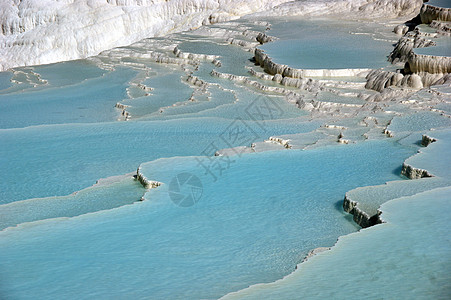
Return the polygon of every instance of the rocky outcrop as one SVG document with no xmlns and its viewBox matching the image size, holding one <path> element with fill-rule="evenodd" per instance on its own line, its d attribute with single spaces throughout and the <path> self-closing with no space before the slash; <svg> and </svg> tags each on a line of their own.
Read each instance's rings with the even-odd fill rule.
<svg viewBox="0 0 451 300">
<path fill-rule="evenodd" d="M 325 89 L 324 85 L 320 81 L 309 78 L 310 79 L 305 79 L 285 77 L 279 74 L 271 75 L 265 74 L 267 73 L 258 72 L 252 69 L 248 72 L 254 76 L 261 79 L 276 82 L 282 85 L 287 86 L 294 87 L 312 92 L 314 92 Z"/>
<path fill-rule="evenodd" d="M 414 49 L 433 46 L 437 44 L 428 37 L 436 37 L 440 34 L 451 32 L 449 24 L 442 22 L 449 19 L 450 8 L 440 8 L 426 4 L 421 7 L 420 20 L 417 22 L 428 23 L 432 23 L 432 28 L 437 28 L 438 32 L 434 33 L 421 32 L 417 26 L 412 32 L 408 32 L 405 25 L 398 25 L 394 31 L 398 33 L 406 33 L 397 43 L 394 49 L 390 54 L 388 60 L 393 63 L 405 62 L 404 69 L 397 72 L 378 70 L 374 70 L 368 74 L 367 79 L 366 88 L 375 90 L 381 92 L 386 88 L 393 86 L 400 87 L 405 87 L 417 89 L 443 83 L 448 82 L 451 69 L 451 57 L 447 56 L 417 54 Z"/>
<path fill-rule="evenodd" d="M 393 32 L 399 35 L 403 35 L 407 33 L 409 29 L 409 27 L 403 24 L 399 24 L 401 25 L 397 25 L 394 29 Z"/>
<path fill-rule="evenodd" d="M 354 201 L 350 199 L 349 198 L 348 194 L 346 194 L 344 199 L 343 202 L 343 207 L 344 211 L 349 213 L 353 215 L 353 219 L 357 224 L 363 228 L 369 227 L 378 224 L 382 223 L 382 220 L 380 218 L 380 214 L 382 214 L 378 211 L 376 215 L 370 216 L 365 212 L 358 207 L 358 202 Z"/>
<path fill-rule="evenodd" d="M 422 79 L 418 74 L 410 74 L 404 76 L 401 81 L 401 87 L 409 87 L 415 89 L 419 89 L 423 88 L 423 84 Z"/>
<path fill-rule="evenodd" d="M 451 22 L 451 8 L 447 8 L 439 7 L 428 4 L 425 3 L 421 8 L 420 13 L 420 15 L 422 23 L 428 24 L 435 20 Z"/>
<path fill-rule="evenodd" d="M 211 76 L 219 78 L 227 79 L 238 82 L 242 82 L 246 80 L 247 78 L 248 77 L 238 75 L 223 73 L 219 72 L 215 70 L 212 70 L 210 73 Z"/>
<path fill-rule="evenodd" d="M 377 69 L 369 73 L 366 78 L 367 82 L 365 88 L 381 92 L 385 91 L 385 89 L 392 87 L 396 87 L 414 89 L 419 89 L 435 85 L 447 84 L 451 83 L 451 75 L 448 73 L 443 74 L 439 73 L 420 72 L 416 73 L 403 75 L 402 73 Z M 377 94 L 366 100 L 376 102 L 388 98 L 383 95 Z M 429 61 L 434 65 L 435 63 L 440 64 L 439 60 L 435 62 L 433 58 Z M 440 66 L 436 67 L 432 68 L 440 68 Z"/>
<path fill-rule="evenodd" d="M 261 44 L 262 44 L 274 41 L 275 39 L 274 37 L 266 35 L 266 33 L 263 33 L 261 32 L 257 35 L 256 40 Z"/>
<path fill-rule="evenodd" d="M 195 86 L 202 88 L 206 88 L 208 85 L 208 83 L 199 78 L 198 77 L 191 74 L 186 77 L 185 81 Z"/>
<path fill-rule="evenodd" d="M 450 83 L 450 81 L 451 77 L 449 73 L 443 74 L 439 73 L 437 74 L 433 74 L 426 72 L 418 72 L 420 73 L 416 73 L 421 77 L 423 84 L 423 86 L 427 87 L 435 85 L 445 84 L 446 83 Z"/>
<path fill-rule="evenodd" d="M 282 146 L 287 149 L 291 149 L 293 147 L 290 144 L 290 140 L 288 139 L 284 139 L 277 137 L 269 137 L 269 139 L 264 142 L 270 142 L 278 144 Z"/>
<path fill-rule="evenodd" d="M 271 92 L 283 95 L 290 95 L 294 93 L 294 90 L 286 89 L 282 87 L 272 86 L 268 86 L 256 81 L 248 79 L 246 76 L 242 76 L 224 73 L 219 72 L 213 69 L 209 75 L 216 77 L 230 80 L 248 85 L 265 92 Z M 268 79 L 269 80 L 275 81 L 283 85 L 296 87 L 300 89 L 312 92 L 322 89 L 322 87 L 320 83 L 311 79 L 291 79 L 293 80 L 286 79 L 280 76 L 280 81 L 276 80 L 276 76 L 270 76 Z"/>
<path fill-rule="evenodd" d="M 348 144 L 352 141 L 348 139 L 345 139 L 343 133 L 340 132 L 340 133 L 337 138 L 337 142 L 343 144 Z"/>
<path fill-rule="evenodd" d="M 365 88 L 375 90 L 380 92 L 384 89 L 390 86 L 396 86 L 400 84 L 404 76 L 399 73 L 388 71 L 384 71 L 380 69 L 377 69 L 370 72 L 366 77 L 367 81 Z"/>
<path fill-rule="evenodd" d="M 430 137 L 426 135 L 422 135 L 422 138 L 421 145 L 425 147 L 429 146 L 430 144 L 437 141 L 435 138 Z"/>
<path fill-rule="evenodd" d="M 125 105 L 120 103 L 116 103 L 115 107 L 121 110 L 121 115 L 123 118 L 123 120 L 128 121 L 131 117 L 130 113 L 127 111 L 128 105 Z"/>
<path fill-rule="evenodd" d="M 232 19 L 232 16 L 224 12 L 216 12 L 214 13 L 213 13 L 207 18 L 202 22 L 202 25 L 210 25 L 214 24 L 228 21 Z"/>
<path fill-rule="evenodd" d="M 260 43 L 254 42 L 252 42 L 238 39 L 234 38 L 229 38 L 225 41 L 228 43 L 232 45 L 240 46 L 241 47 L 250 49 L 253 48 L 259 44 Z"/>
<path fill-rule="evenodd" d="M 381 92 L 385 89 L 392 86 L 410 88 L 416 89 L 420 89 L 424 87 L 423 80 L 421 76 L 417 74 L 404 75 L 398 72 L 386 71 L 379 69 L 370 72 L 366 77 L 367 81 L 365 88 L 375 90 Z"/>
<path fill-rule="evenodd" d="M 180 58 L 191 60 L 201 60 L 205 61 L 212 62 L 220 58 L 219 57 L 219 56 L 214 55 L 202 54 L 193 53 L 183 52 L 176 46 L 173 51 L 174 55 L 175 55 Z"/>
<path fill-rule="evenodd" d="M 442 76 L 438 79 L 432 84 L 430 85 L 438 85 L 447 84 L 451 84 L 451 74 L 446 74 Z"/>
<path fill-rule="evenodd" d="M 351 199 L 349 193 L 346 193 L 345 197 L 343 201 L 343 210 L 353 215 L 353 220 L 359 225 L 363 228 L 369 227 L 378 224 L 383 223 L 383 221 L 380 217 L 381 213 L 378 209 L 376 213 L 371 216 L 366 212 L 359 208 L 359 203 Z M 403 162 L 402 172 L 401 173 L 410 179 L 417 179 L 427 177 L 434 177 L 428 171 L 421 169 L 415 168 Z M 423 136 L 423 140 L 426 138 Z"/>
<path fill-rule="evenodd" d="M 436 45 L 436 43 L 428 39 L 421 35 L 421 34 L 418 30 L 412 31 L 414 32 L 409 32 L 402 37 L 396 44 L 393 50 L 389 55 L 388 60 L 392 63 L 402 62 L 406 62 L 410 54 L 414 48 L 421 48 L 428 47 Z"/>
<path fill-rule="evenodd" d="M 416 179 L 428 177 L 435 177 L 431 174 L 426 170 L 418 168 L 416 168 L 406 163 L 403 163 L 402 168 L 401 174 L 405 176 L 410 179 Z"/>
<path fill-rule="evenodd" d="M 265 71 L 266 72 L 271 75 L 279 74 L 283 74 L 284 70 L 288 67 L 285 65 L 278 65 L 272 62 L 270 58 L 265 54 L 263 50 L 259 49 L 255 50 L 254 58 L 255 62 L 261 66 Z"/>
<path fill-rule="evenodd" d="M 408 60 L 405 67 L 405 73 L 414 73 L 425 72 L 433 74 L 443 74 L 451 72 L 451 57 L 445 56 L 438 56 L 417 54 L 412 51 L 408 56 Z"/>
<path fill-rule="evenodd" d="M 141 172 L 141 168 L 140 166 L 137 170 L 136 179 L 137 180 L 147 189 L 150 189 L 155 188 L 161 185 L 162 185 L 162 183 L 157 181 L 148 180 L 146 176 Z"/>
<path fill-rule="evenodd" d="M 451 35 L 451 24 L 447 22 L 440 21 L 434 20 L 428 26 L 435 29 L 441 34 Z"/>
<path fill-rule="evenodd" d="M 279 81 L 275 79 L 275 77 L 274 75 L 270 75 L 263 72 L 259 72 L 253 69 L 250 69 L 249 72 L 251 75 L 257 78 L 264 79 L 262 80 L 275 81 L 280 82 L 280 81 L 282 78 L 283 77 L 279 75 L 280 79 Z"/>
</svg>

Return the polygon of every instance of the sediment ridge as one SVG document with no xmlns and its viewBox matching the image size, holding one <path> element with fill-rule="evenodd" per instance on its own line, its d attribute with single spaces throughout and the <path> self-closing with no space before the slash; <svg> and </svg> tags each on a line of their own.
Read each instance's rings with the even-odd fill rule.
<svg viewBox="0 0 451 300">
<path fill-rule="evenodd" d="M 269 139 L 264 142 L 270 142 L 278 144 L 287 149 L 291 149 L 293 147 L 290 145 L 290 141 L 289 139 L 285 139 L 277 137 L 269 137 Z"/>
<path fill-rule="evenodd" d="M 355 223 L 356 223 L 363 228 L 365 228 L 378 224 L 382 223 L 382 221 L 379 216 L 381 214 L 378 210 L 378 213 L 372 216 L 368 215 L 365 211 L 361 210 L 358 206 L 358 202 L 353 200 L 349 198 L 347 194 L 346 194 L 344 199 L 343 202 L 343 207 L 344 211 L 349 213 L 353 215 L 353 219 Z"/>
<path fill-rule="evenodd" d="M 201 54 L 185 52 L 182 51 L 176 46 L 173 51 L 174 55 L 180 58 L 187 60 L 202 60 L 207 61 L 213 63 L 218 61 L 219 57 L 220 56 L 215 55 Z"/>
<path fill-rule="evenodd" d="M 435 177 L 426 170 L 418 168 L 416 168 L 406 163 L 403 163 L 402 168 L 401 174 L 405 176 L 410 179 L 416 179 L 428 177 Z"/>
<path fill-rule="evenodd" d="M 162 183 L 157 181 L 147 179 L 147 178 L 141 171 L 141 167 L 138 167 L 136 175 L 136 179 L 147 189 L 157 188 L 158 187 L 162 185 Z"/>
<path fill-rule="evenodd" d="M 274 62 L 271 57 L 264 53 L 264 50 L 256 48 L 255 51 L 254 58 L 255 62 L 261 66 L 268 74 L 273 75 L 279 74 L 283 77 L 288 77 L 292 78 L 299 79 L 307 77 L 342 77 L 351 76 L 364 77 L 371 69 L 366 68 L 352 69 L 301 69 L 293 68 L 283 64 L 279 64 Z"/>
<path fill-rule="evenodd" d="M 256 81 L 252 80 L 245 76 L 241 76 L 219 72 L 213 69 L 210 74 L 212 76 L 229 80 L 251 86 L 259 90 L 266 92 L 271 92 L 284 95 L 290 95 L 296 92 L 291 89 L 286 89 L 282 87 L 272 86 L 268 86 Z M 310 79 L 300 79 L 286 78 L 271 76 L 271 79 L 267 78 L 263 80 L 268 80 L 276 82 L 284 86 L 293 87 L 311 92 L 316 91 L 323 89 L 322 85 L 318 82 Z M 251 75 L 253 73 L 250 71 Z"/>
</svg>

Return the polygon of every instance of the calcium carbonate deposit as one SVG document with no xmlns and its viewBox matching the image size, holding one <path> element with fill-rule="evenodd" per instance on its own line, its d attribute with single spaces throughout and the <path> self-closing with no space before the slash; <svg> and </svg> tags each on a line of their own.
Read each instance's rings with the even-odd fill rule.
<svg viewBox="0 0 451 300">
<path fill-rule="evenodd" d="M 448 299 L 451 294 L 451 246 L 449 236 L 451 220 L 451 102 L 450 1 L 392 0 L 253 1 L 245 0 L 6 0 L 0 2 L 0 299 L 345 299 L 351 296 L 367 299 Z"/>
</svg>

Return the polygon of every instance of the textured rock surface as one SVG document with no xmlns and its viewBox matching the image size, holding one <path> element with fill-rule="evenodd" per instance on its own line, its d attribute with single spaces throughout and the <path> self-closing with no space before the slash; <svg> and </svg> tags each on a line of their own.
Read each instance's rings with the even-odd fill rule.
<svg viewBox="0 0 451 300">
<path fill-rule="evenodd" d="M 142 184 L 144 188 L 149 189 L 156 188 L 162 184 L 161 182 L 150 180 L 148 180 L 146 176 L 141 172 L 141 168 L 138 168 L 137 170 L 136 179 Z"/>
<path fill-rule="evenodd" d="M 427 170 L 416 168 L 408 164 L 404 163 L 402 167 L 402 169 L 401 174 L 411 179 L 415 179 L 427 177 L 433 177 Z"/>
<path fill-rule="evenodd" d="M 417 29 L 416 31 L 408 33 L 399 40 L 395 46 L 394 50 L 390 54 L 388 60 L 393 63 L 402 62 L 406 62 L 410 53 L 412 52 L 413 48 L 420 48 L 433 46 L 436 44 L 432 41 L 422 36 L 420 32 Z"/>
<path fill-rule="evenodd" d="M 358 13 L 359 18 L 392 17 L 410 15 L 419 8 L 421 0 L 380 0 L 366 1 L 334 0 L 321 3 L 311 0 L 305 1 L 275 0 L 141 0 L 82 0 L 78 1 L 62 0 L 5 0 L 0 3 L 0 71 L 19 66 L 44 64 L 96 55 L 105 50 L 130 44 L 148 37 L 161 36 L 178 31 L 188 30 L 202 26 L 237 18 L 241 16 L 278 7 L 267 14 L 276 15 L 327 15 L 343 13 Z M 269 41 L 266 37 L 260 36 L 259 43 Z M 290 1 L 288 5 L 277 6 Z"/>
<path fill-rule="evenodd" d="M 154 0 L 140 1 L 136 0 L 126 1 L 116 0 L 112 1 L 92 0 L 69 1 L 65 0 L 30 0 L 24 1 L 10 0 L 0 2 L 0 71 L 17 66 L 43 64 L 86 57 L 96 55 L 102 51 L 115 47 L 124 46 L 148 37 L 159 36 L 174 32 L 192 29 L 200 26 L 237 18 L 257 11 L 269 9 L 288 0 L 278 0 L 274 1 L 262 0 L 253 1 L 247 0 Z"/>
<path fill-rule="evenodd" d="M 380 213 L 378 213 L 372 216 L 369 215 L 364 211 L 358 207 L 358 202 L 351 200 L 348 195 L 346 195 L 343 201 L 343 210 L 353 215 L 353 219 L 357 224 L 363 228 L 369 227 L 378 224 L 382 223 L 382 221 L 379 217 Z"/>
<path fill-rule="evenodd" d="M 445 34 L 450 35 L 451 33 L 451 25 L 450 23 L 434 20 L 428 25 L 432 28 L 436 28 L 435 29 L 442 34 Z"/>
<path fill-rule="evenodd" d="M 451 21 L 451 10 L 450 8 L 446 8 L 438 7 L 432 5 L 426 4 L 424 4 L 421 9 L 420 14 L 421 19 L 422 23 L 428 24 L 432 22 L 433 20 L 446 21 Z"/>
<path fill-rule="evenodd" d="M 422 140 L 421 144 L 426 147 L 430 144 L 437 141 L 435 138 L 430 137 L 427 135 L 422 135 Z"/>
<path fill-rule="evenodd" d="M 441 56 L 424 55 L 418 54 L 411 52 L 408 58 L 408 65 L 405 65 L 409 72 L 416 73 L 420 72 L 437 73 L 442 74 L 451 72 L 451 57 Z"/>
<path fill-rule="evenodd" d="M 322 16 L 326 15 L 335 16 L 342 16 L 346 13 L 352 13 L 353 17 L 362 18 L 385 18 L 393 18 L 407 16 L 414 14 L 417 14 L 423 2 L 422 0 L 356 0 L 352 1 L 344 0 L 320 1 L 316 0 L 308 0 L 306 1 L 293 1 L 276 7 L 274 12 L 270 13 L 281 16 L 295 16 L 299 15 L 306 16 Z"/>
<path fill-rule="evenodd" d="M 397 25 L 394 29 L 394 32 L 399 35 L 404 35 L 406 32 L 407 34 L 408 28 L 409 30 L 408 26 L 407 26 L 403 24 L 399 24 L 401 25 Z"/>
<path fill-rule="evenodd" d="M 375 90 L 381 92 L 385 89 L 393 86 L 398 87 L 418 89 L 435 84 L 440 80 L 444 80 L 445 75 L 441 74 L 432 74 L 425 72 L 418 74 L 410 74 L 404 75 L 398 72 L 388 71 L 378 69 L 370 72 L 367 76 L 367 82 L 365 88 Z M 434 64 L 437 61 L 432 60 Z"/>
</svg>

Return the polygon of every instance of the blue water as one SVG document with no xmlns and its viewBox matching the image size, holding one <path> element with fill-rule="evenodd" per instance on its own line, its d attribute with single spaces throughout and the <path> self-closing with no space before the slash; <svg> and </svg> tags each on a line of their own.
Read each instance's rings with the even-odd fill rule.
<svg viewBox="0 0 451 300">
<path fill-rule="evenodd" d="M 260 96 L 244 90 L 239 92 L 241 99 L 234 107 L 236 100 L 231 93 L 214 86 L 210 88 L 210 100 L 193 102 L 187 101 L 193 92 L 192 88 L 181 81 L 183 73 L 179 70 L 150 63 L 149 79 L 144 78 L 143 83 L 153 88 L 151 96 L 128 99 L 126 89 L 140 71 L 117 65 L 113 71 L 105 71 L 95 67 L 90 62 L 82 61 L 34 67 L 49 82 L 43 86 L 23 92 L 11 92 L 0 96 L 2 107 L 0 123 L 0 162 L 2 170 L 0 184 L 0 203 L 8 203 L 19 200 L 42 197 L 63 196 L 91 186 L 100 178 L 134 172 L 140 163 L 163 157 L 187 155 L 199 155 L 212 142 L 219 140 L 218 149 L 241 145 L 250 146 L 251 142 L 262 141 L 272 135 L 310 131 L 320 126 L 319 122 L 304 122 L 308 119 L 298 119 L 306 114 L 289 104 L 281 97 Z M 245 120 L 252 130 L 247 134 L 251 140 L 220 144 L 219 135 L 237 118 Z M 132 122 L 115 122 L 121 112 L 113 106 L 119 101 L 131 106 Z M 66 74 L 72 69 L 85 71 L 75 77 L 72 84 Z M 268 109 L 268 103 L 275 112 L 270 114 L 258 110 L 261 105 Z M 162 119 L 167 121 L 136 121 L 140 119 Z M 3 73 L 5 85 L 9 80 L 8 73 Z M 164 107 L 164 112 L 159 114 L 159 107 Z M 171 103 L 182 103 L 172 108 Z M 175 118 L 184 120 L 168 121 Z"/>
<path fill-rule="evenodd" d="M 114 68 L 106 70 L 84 60 L 20 69 L 15 76 L 23 83 L 10 83 L 12 73 L 0 73 L 0 299 L 212 299 L 257 283 L 276 281 L 294 270 L 294 268 L 313 247 L 332 246 L 338 237 L 356 231 L 358 228 L 341 206 L 345 192 L 360 186 L 383 184 L 385 181 L 400 180 L 399 167 L 418 148 L 401 145 L 390 139 L 346 145 L 335 143 L 314 150 L 287 150 L 220 157 L 212 157 L 218 149 L 249 145 L 275 135 L 313 132 L 326 121 L 311 121 L 308 114 L 281 97 L 256 91 L 253 87 L 210 76 L 211 70 L 248 76 L 246 67 L 253 67 L 252 55 L 235 46 L 197 40 L 195 36 L 177 35 L 182 51 L 219 55 L 223 66 L 219 67 L 205 61 L 197 67 L 159 65 L 151 61 L 136 58 L 137 68 L 108 61 Z M 370 67 L 369 61 L 384 61 L 387 52 L 368 36 L 363 37 L 362 47 L 369 48 L 370 58 L 355 43 L 357 37 L 347 32 L 355 27 L 343 25 L 340 30 L 318 35 L 317 24 L 281 22 L 272 29 L 282 40 L 273 44 L 293 66 L 299 55 L 294 51 L 302 44 L 314 47 L 306 50 L 313 67 L 341 68 Z M 180 208 L 174 199 L 173 182 L 180 174 L 194 174 L 200 184 L 195 191 L 195 205 Z M 406 125 L 426 118 L 436 120 L 437 126 L 448 126 L 444 121 L 427 113 L 392 121 L 392 128 L 402 130 Z M 128 174 L 139 168 L 149 180 L 156 180 L 163 184 L 156 189 L 147 191 Z M 210 84 L 200 89 L 184 82 L 191 67 L 193 75 Z M 127 105 L 131 121 L 117 121 L 121 111 L 113 106 L 118 102 Z M 336 46 L 338 52 L 331 54 L 329 45 L 340 42 L 353 44 L 352 49 Z M 138 82 L 154 89 L 146 92 L 136 86 Z M 311 56 L 315 47 L 326 59 Z M 99 185 L 94 185 L 98 179 L 114 176 Z M 334 96 L 322 93 L 321 100 L 327 101 Z M 332 24 L 325 22 L 323 29 L 330 32 Z M 133 55 L 124 59 L 134 63 Z M 288 35 L 283 34 L 288 26 L 291 29 Z"/>
<path fill-rule="evenodd" d="M 114 105 L 125 97 L 125 90 L 126 84 L 136 73 L 135 71 L 123 68 L 112 72 L 102 77 L 97 77 L 93 79 L 69 86 L 63 87 L 50 87 L 43 90 L 20 93 L 13 93 L 4 95 L 0 95 L 0 104 L 3 108 L 0 112 L 0 128 L 14 128 L 25 127 L 34 125 L 68 123 L 81 123 L 109 121 L 114 120 L 118 113 Z"/>
<path fill-rule="evenodd" d="M 388 129 L 399 133 L 403 132 L 420 131 L 425 131 L 434 128 L 448 127 L 451 126 L 451 120 L 448 118 L 443 118 L 439 113 L 431 112 L 418 112 L 413 114 L 397 117 L 395 117 L 387 128 Z"/>
<path fill-rule="evenodd" d="M 15 226 L 19 224 L 53 218 L 72 217 L 131 204 L 139 201 L 144 194 L 146 189 L 130 174 L 122 176 L 112 177 L 101 181 L 101 183 L 66 196 L 60 196 L 29 199 L 21 201 L 17 201 L 6 204 L 0 205 L 0 230 L 9 227 Z"/>
<path fill-rule="evenodd" d="M 10 81 L 13 75 L 11 72 L 0 72 L 0 91 L 6 89 L 11 86 L 12 86 L 12 83 Z"/>
<path fill-rule="evenodd" d="M 145 201 L 116 209 L 64 220 L 47 221 L 1 232 L 0 266 L 3 277 L 3 292 L 7 297 L 25 299 L 36 296 L 41 299 L 62 298 L 95 298 L 106 299 L 121 297 L 167 299 L 197 299 L 214 298 L 259 282 L 270 282 L 287 275 L 309 250 L 316 247 L 333 245 L 338 236 L 355 231 L 357 227 L 340 208 L 342 197 L 347 190 L 363 185 L 372 185 L 399 178 L 395 171 L 401 161 L 413 153 L 413 149 L 407 149 L 388 141 L 380 141 L 344 146 L 336 146 L 309 151 L 282 151 L 238 156 L 215 178 L 205 173 L 194 157 L 161 160 L 143 165 L 143 171 L 149 179 L 163 181 L 164 185 L 148 193 Z M 202 198 L 193 206 L 185 208 L 173 204 L 167 192 L 168 182 L 181 171 L 197 175 L 203 186 Z M 40 280 L 27 280 L 38 276 Z"/>
<path fill-rule="evenodd" d="M 434 46 L 422 48 L 415 49 L 414 53 L 426 55 L 443 56 L 451 56 L 451 37 L 445 36 L 434 39 L 434 42 L 436 42 L 436 46 Z"/>
<path fill-rule="evenodd" d="M 106 73 L 106 71 L 98 67 L 93 63 L 87 60 L 76 60 L 74 61 L 63 62 L 59 63 L 46 65 L 42 65 L 33 67 L 35 72 L 41 75 L 41 79 L 48 81 L 49 85 L 56 86 L 73 85 L 79 83 L 88 79 L 99 77 Z"/>
<path fill-rule="evenodd" d="M 276 96 L 255 96 L 248 88 L 236 87 L 237 101 L 226 101 L 226 92 L 214 87 L 211 91 L 211 108 L 195 110 L 193 114 L 181 111 L 165 116 L 166 120 L 117 122 L 95 119 L 96 115 L 88 122 L 73 122 L 68 116 L 77 100 L 68 102 L 67 111 L 60 119 L 35 118 L 36 126 L 29 126 L 30 120 L 6 114 L 0 131 L 1 199 L 2 227 L 20 225 L 0 232 L 0 267 L 2 275 L 2 294 L 9 298 L 101 298 L 122 297 L 168 299 L 214 298 L 259 282 L 271 282 L 289 274 L 310 249 L 320 246 L 331 246 L 339 236 L 355 231 L 357 227 L 339 207 L 345 191 L 363 185 L 377 184 L 399 178 L 397 170 L 401 161 L 413 153 L 412 149 L 387 141 L 345 146 L 341 145 L 309 151 L 293 151 L 271 152 L 224 158 L 210 166 L 214 176 L 198 165 L 198 160 L 208 162 L 216 150 L 261 141 L 272 135 L 306 132 L 319 128 L 320 122 L 307 122 L 305 115 Z M 135 73 L 127 68 L 118 68 L 113 72 L 76 82 L 72 85 L 62 81 L 59 88 L 51 86 L 22 94 L 15 93 L 3 95 L 5 100 L 23 109 L 16 101 L 18 96 L 30 95 L 28 101 L 41 101 L 33 96 L 45 94 L 57 101 L 63 93 L 75 89 L 94 91 L 108 75 L 121 80 L 111 84 L 120 91 L 114 97 L 125 97 L 126 79 L 131 80 Z M 182 172 L 197 174 L 203 185 L 202 197 L 196 205 L 186 208 L 177 207 L 169 198 L 167 187 L 173 177 Z M 145 194 L 145 202 L 136 202 L 144 189 L 132 181 L 85 189 L 100 178 L 134 172 L 140 164 L 147 178 L 164 182 L 162 186 Z M 112 107 L 113 101 L 107 96 L 96 99 L 97 104 Z M 35 106 L 23 110 L 30 115 L 37 110 Z M 53 105 L 42 102 L 41 106 L 51 109 Z M 181 157 L 144 163 L 160 158 Z M 180 93 L 189 96 L 191 89 Z M 66 120 L 67 124 L 50 124 Z M 90 107 L 88 111 L 97 111 L 97 107 Z M 82 189 L 78 194 L 64 196 Z M 40 279 L 31 281 L 38 273 Z M 15 124 L 20 128 L 6 128 Z"/>
<path fill-rule="evenodd" d="M 449 0 L 430 0 L 425 3 L 428 4 L 435 6 L 442 7 L 444 7 L 451 8 L 451 1 Z"/>
<path fill-rule="evenodd" d="M 268 284 L 261 284 L 229 295 L 223 299 L 297 299 L 299 294 L 307 299 L 328 298 L 343 299 L 349 297 L 349 290 L 353 290 L 364 298 L 372 299 L 377 298 L 390 299 L 401 298 L 430 299 L 448 299 L 451 291 L 451 271 L 448 267 L 451 261 L 451 242 L 449 235 L 451 216 L 450 157 L 451 131 L 449 127 L 445 130 L 438 130 L 427 133 L 438 140 L 405 161 L 409 164 L 418 168 L 428 168 L 436 177 L 415 180 L 423 183 L 413 186 L 414 181 L 406 180 L 376 187 L 380 198 L 391 197 L 392 201 L 383 204 L 379 209 L 384 223 L 341 238 L 331 250 L 318 255 L 301 264 L 296 271 L 282 280 Z M 438 180 L 448 182 L 440 185 L 432 184 Z M 359 201 L 358 196 L 354 194 L 352 199 Z M 367 200 L 375 190 L 370 190 Z M 369 271 L 368 266 L 378 266 Z"/>
<path fill-rule="evenodd" d="M 372 227 L 355 234 L 341 238 L 337 245 L 330 251 L 322 253 L 301 266 L 298 271 L 283 280 L 268 285 L 259 285 L 224 298 L 229 299 L 298 299 L 300 294 L 305 299 L 331 298 L 340 299 L 348 299 L 350 290 L 359 293 L 359 297 L 367 299 L 448 299 L 451 291 L 451 273 L 448 267 L 451 261 L 449 232 L 451 219 L 451 204 L 450 199 L 451 187 L 436 189 L 408 197 L 398 198 L 382 206 L 382 215 L 388 223 Z M 367 270 L 371 266 L 378 266 L 373 269 Z"/>
<path fill-rule="evenodd" d="M 173 72 L 175 73 L 164 74 L 164 73 L 154 78 L 151 78 L 145 81 L 144 84 L 153 88 L 154 90 L 149 93 L 151 95 L 123 101 L 120 103 L 130 106 L 127 110 L 133 118 L 139 118 L 154 113 L 160 114 L 160 108 L 168 107 L 180 102 L 185 102 L 192 91 L 190 87 L 182 82 L 182 72 Z"/>
<path fill-rule="evenodd" d="M 1 204 L 29 198 L 66 195 L 94 184 L 97 179 L 132 172 L 136 170 L 140 163 L 163 157 L 186 155 L 200 155 L 211 142 L 217 142 L 219 148 L 229 147 L 218 137 L 231 124 L 230 120 L 213 118 L 209 119 L 191 119 L 175 121 L 106 123 L 90 124 L 74 124 L 30 127 L 23 129 L 0 130 L 0 163 L 2 167 L 0 186 Z M 265 129 L 253 124 L 252 128 L 255 132 L 250 132 L 246 135 L 252 138 L 252 142 L 261 141 L 272 135 L 286 132 L 309 131 L 319 127 L 318 123 L 300 123 L 294 122 L 267 122 Z M 232 146 L 240 145 L 240 141 L 234 141 Z"/>
<path fill-rule="evenodd" d="M 322 20 L 316 21 L 299 20 L 295 21 L 289 19 L 286 21 L 276 21 L 267 34 L 280 38 L 274 42 L 265 44 L 259 47 L 265 51 L 275 62 L 289 65 L 290 67 L 306 69 L 337 69 L 360 68 L 379 68 L 387 65 L 386 59 L 387 53 L 391 52 L 391 45 L 385 41 L 375 40 L 370 35 L 355 34 L 351 34 L 358 29 L 358 24 L 342 22 L 339 24 L 333 21 Z"/>
<path fill-rule="evenodd" d="M 219 60 L 221 61 L 221 67 L 217 69 L 225 73 L 230 73 L 236 75 L 247 75 L 248 73 L 247 69 L 244 68 L 244 66 L 254 66 L 250 59 L 248 52 L 240 50 L 238 46 L 224 45 L 219 44 L 206 41 L 186 41 L 182 43 L 177 47 L 183 52 L 192 52 L 202 54 L 215 55 L 219 56 Z"/>
</svg>

